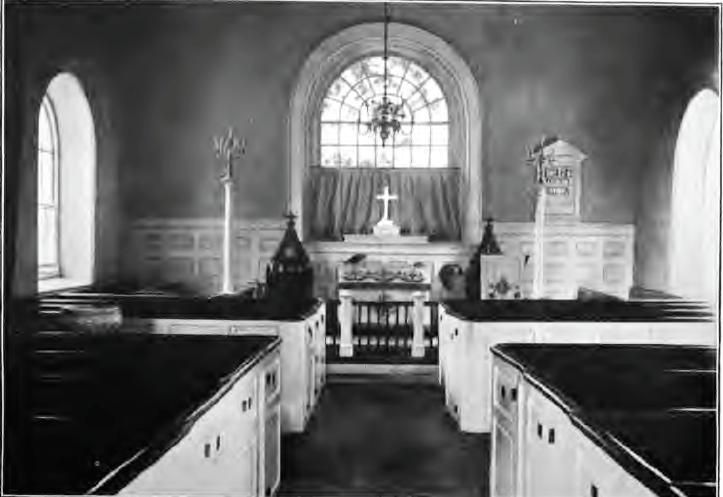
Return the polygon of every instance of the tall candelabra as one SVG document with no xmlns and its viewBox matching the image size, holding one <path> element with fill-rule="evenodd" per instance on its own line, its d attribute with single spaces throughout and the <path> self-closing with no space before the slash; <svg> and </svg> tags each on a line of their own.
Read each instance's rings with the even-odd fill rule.
<svg viewBox="0 0 723 497">
<path fill-rule="evenodd" d="M 231 235 L 233 212 L 233 160 L 239 158 L 245 153 L 245 140 L 240 140 L 235 136 L 232 128 L 229 128 L 226 135 L 217 136 L 213 138 L 214 148 L 217 159 L 222 160 L 224 164 L 224 173 L 221 179 L 224 189 L 224 229 L 223 252 L 223 276 L 221 293 L 226 294 L 230 294 L 234 292 L 231 276 Z"/>
<path fill-rule="evenodd" d="M 547 193 L 544 180 L 543 166 L 548 159 L 544 153 L 545 147 L 558 139 L 555 137 L 544 137 L 533 147 L 528 149 L 528 162 L 535 167 L 535 184 L 536 198 L 534 218 L 534 249 L 533 260 L 534 266 L 532 298 L 537 299 L 543 298 L 545 293 L 544 284 L 544 237 L 547 197 Z"/>
</svg>

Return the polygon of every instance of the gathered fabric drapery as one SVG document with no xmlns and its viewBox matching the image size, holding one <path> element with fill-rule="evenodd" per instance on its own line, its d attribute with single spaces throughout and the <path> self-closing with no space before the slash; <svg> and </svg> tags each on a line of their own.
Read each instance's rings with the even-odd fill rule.
<svg viewBox="0 0 723 497">
<path fill-rule="evenodd" d="M 375 198 L 388 186 L 391 194 L 399 196 L 397 200 L 390 202 L 390 217 L 401 229 L 403 235 L 425 235 L 434 240 L 459 240 L 461 235 L 459 216 L 460 194 L 460 173 L 458 168 L 419 169 L 338 168 L 311 167 L 305 197 L 305 210 L 310 234 L 313 239 L 340 240 L 344 234 L 369 234 L 383 214 L 383 202 Z"/>
</svg>

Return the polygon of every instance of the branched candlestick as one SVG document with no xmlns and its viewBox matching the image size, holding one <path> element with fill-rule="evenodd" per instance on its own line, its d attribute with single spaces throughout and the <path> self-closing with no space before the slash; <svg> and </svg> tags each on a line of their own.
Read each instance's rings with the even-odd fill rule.
<svg viewBox="0 0 723 497">
<path fill-rule="evenodd" d="M 538 144 L 532 147 L 528 147 L 527 162 L 534 166 L 536 169 L 536 184 L 541 185 L 543 182 L 543 164 L 547 158 L 544 153 L 544 148 L 557 140 L 557 136 L 543 136 Z"/>
<path fill-rule="evenodd" d="M 527 162 L 531 164 L 535 169 L 535 184 L 542 184 L 542 166 L 544 162 L 544 152 L 541 143 L 533 147 L 528 147 L 528 153 Z"/>
<path fill-rule="evenodd" d="M 222 181 L 231 181 L 233 172 L 233 160 L 240 157 L 245 154 L 246 143 L 244 139 L 240 140 L 235 136 L 231 127 L 229 127 L 227 134 L 222 136 L 217 136 L 213 138 L 215 152 L 218 159 L 224 160 L 225 164 L 225 169 Z"/>
<path fill-rule="evenodd" d="M 223 273 L 222 288 L 221 292 L 224 294 L 231 294 L 234 290 L 231 274 L 231 236 L 233 213 L 233 194 L 232 189 L 233 159 L 245 154 L 245 140 L 240 140 L 234 136 L 233 129 L 229 127 L 228 132 L 225 136 L 218 136 L 213 138 L 215 152 L 218 159 L 224 160 L 225 164 L 225 173 L 221 180 L 224 188 L 224 231 L 223 254 Z"/>
</svg>

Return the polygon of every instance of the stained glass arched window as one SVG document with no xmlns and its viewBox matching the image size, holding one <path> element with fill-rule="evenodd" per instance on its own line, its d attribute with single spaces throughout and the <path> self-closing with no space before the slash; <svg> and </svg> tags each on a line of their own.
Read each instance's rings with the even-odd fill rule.
<svg viewBox="0 0 723 497">
<path fill-rule="evenodd" d="M 382 146 L 381 138 L 368 127 L 376 104 L 381 101 L 384 91 L 384 61 L 382 56 L 372 56 L 360 60 L 348 67 L 330 86 L 323 101 L 320 119 L 320 163 L 321 167 L 368 168 L 443 168 L 450 166 L 448 149 L 449 123 L 447 103 L 438 83 L 420 66 L 404 58 L 389 56 L 388 61 L 387 95 L 390 101 L 403 107 L 402 129 L 387 140 L 386 146 Z"/>
</svg>

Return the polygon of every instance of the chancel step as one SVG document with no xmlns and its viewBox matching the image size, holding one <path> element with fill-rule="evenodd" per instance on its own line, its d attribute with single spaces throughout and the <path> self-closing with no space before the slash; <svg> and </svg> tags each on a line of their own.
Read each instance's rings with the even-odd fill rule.
<svg viewBox="0 0 723 497">
<path fill-rule="evenodd" d="M 470 496 L 469 492 L 458 490 L 449 490 L 449 491 L 414 493 L 366 491 L 352 492 L 348 491 L 340 492 L 320 492 L 316 491 L 312 492 L 288 492 L 280 491 L 276 497 L 309 497 L 313 495 L 315 497 L 477 497 L 477 495 Z"/>
</svg>

